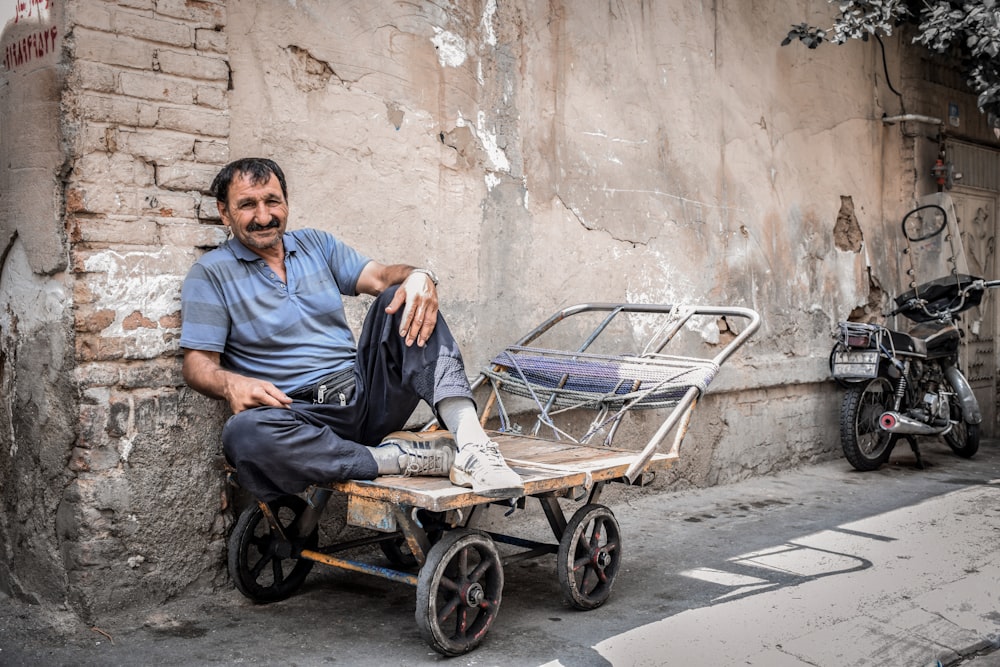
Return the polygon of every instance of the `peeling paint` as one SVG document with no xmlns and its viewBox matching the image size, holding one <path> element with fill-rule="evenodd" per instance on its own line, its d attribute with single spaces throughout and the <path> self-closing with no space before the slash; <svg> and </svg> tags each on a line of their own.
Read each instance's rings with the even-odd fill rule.
<svg viewBox="0 0 1000 667">
<path fill-rule="evenodd" d="M 510 164 L 503 150 L 499 148 L 496 133 L 487 131 L 486 126 L 486 119 L 484 111 L 479 111 L 477 115 L 477 134 L 483 147 L 495 168 L 500 171 L 509 172 L 510 168 Z"/>
<path fill-rule="evenodd" d="M 430 39 L 436 48 L 439 62 L 443 67 L 459 67 L 465 62 L 467 55 L 465 40 L 460 36 L 437 27 L 434 27 L 435 35 Z"/>
<path fill-rule="evenodd" d="M 122 309 L 122 304 L 140 305 L 146 318 L 154 322 L 177 311 L 179 301 L 178 276 L 170 273 L 164 273 L 157 267 L 171 264 L 171 260 L 167 249 L 154 252 L 118 252 L 110 249 L 93 255 L 85 260 L 84 267 L 87 272 L 105 274 L 100 280 L 100 289 L 94 290 L 96 297 L 94 309 L 108 308 L 115 313 L 115 321 L 108 326 L 107 334 L 114 335 L 147 338 L 147 342 L 161 342 L 162 331 L 158 329 L 130 328 L 125 326 L 125 319 L 134 311 Z"/>
<path fill-rule="evenodd" d="M 493 19 L 497 10 L 496 0 L 487 0 L 484 9 L 480 25 L 485 35 L 485 43 L 495 47 L 497 43 L 496 35 L 493 26 Z"/>
</svg>

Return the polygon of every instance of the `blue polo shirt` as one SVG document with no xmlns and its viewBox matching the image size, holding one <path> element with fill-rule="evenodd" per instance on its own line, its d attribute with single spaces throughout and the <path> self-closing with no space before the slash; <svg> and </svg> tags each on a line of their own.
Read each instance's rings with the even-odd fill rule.
<svg viewBox="0 0 1000 667">
<path fill-rule="evenodd" d="M 284 233 L 286 284 L 270 270 L 265 261 L 234 238 L 200 258 L 186 276 L 182 289 L 182 348 L 221 353 L 221 366 L 237 373 L 270 381 L 285 393 L 314 384 L 321 378 L 355 363 L 356 342 L 346 319 L 341 295 L 354 296 L 359 275 L 369 259 L 326 232 L 312 229 L 304 229 Z"/>
</svg>

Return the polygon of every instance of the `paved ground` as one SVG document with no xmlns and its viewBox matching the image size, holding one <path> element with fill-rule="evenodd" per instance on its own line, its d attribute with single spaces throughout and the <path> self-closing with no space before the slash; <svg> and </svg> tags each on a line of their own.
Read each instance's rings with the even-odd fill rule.
<svg viewBox="0 0 1000 667">
<path fill-rule="evenodd" d="M 724 487 L 667 494 L 616 487 L 602 499 L 615 511 L 622 528 L 625 561 L 610 602 L 598 609 L 582 613 L 564 606 L 552 556 L 507 566 L 502 611 L 482 646 L 469 655 L 445 660 L 421 640 L 414 621 L 414 590 L 407 586 L 317 566 L 299 593 L 287 601 L 257 606 L 230 590 L 100 619 L 95 627 L 0 598 L 0 665 L 349 665 L 422 664 L 531 666 L 752 665 L 783 667 L 866 665 L 1000 667 L 1000 443 L 989 441 L 972 461 L 957 458 L 943 445 L 927 441 L 923 447 L 927 468 L 919 471 L 905 445 L 881 471 L 856 473 L 842 459 Z M 542 527 L 536 506 L 498 520 L 531 532 Z"/>
</svg>

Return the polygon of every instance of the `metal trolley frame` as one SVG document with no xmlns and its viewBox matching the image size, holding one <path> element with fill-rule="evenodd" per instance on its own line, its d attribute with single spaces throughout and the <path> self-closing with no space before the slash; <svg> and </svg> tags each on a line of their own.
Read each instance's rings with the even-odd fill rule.
<svg viewBox="0 0 1000 667">
<path fill-rule="evenodd" d="M 554 553 L 563 598 L 576 609 L 594 609 L 608 600 L 622 561 L 620 526 L 611 510 L 598 502 L 606 483 L 643 485 L 677 459 L 695 405 L 726 360 L 759 328 L 760 317 L 750 308 L 597 303 L 576 305 L 559 311 L 495 357 L 472 385 L 487 396 L 481 420 L 494 419 L 498 429 L 491 432 L 510 467 L 521 475 L 526 491 L 522 498 L 499 500 L 479 496 L 442 478 L 385 476 L 369 481 L 348 481 L 313 487 L 305 494 L 249 506 L 239 516 L 229 541 L 229 570 L 237 589 L 257 603 L 290 597 L 301 585 L 315 563 L 379 577 L 416 587 L 416 622 L 422 637 L 442 655 L 461 655 L 479 646 L 496 618 L 501 603 L 505 564 Z M 478 517 L 493 505 L 511 512 L 525 509 L 529 497 L 537 500 L 555 539 L 549 543 L 477 528 Z M 318 526 L 325 507 L 334 493 L 347 496 L 347 524 L 362 529 L 366 536 L 320 546 Z M 638 410 L 655 410 L 664 415 L 651 439 L 638 451 L 612 446 L 625 415 Z M 706 356 L 681 356 L 665 352 L 700 318 L 707 318 L 721 333 Z M 572 345 L 541 346 L 558 330 L 581 335 Z M 377 544 L 383 559 L 343 557 Z M 642 344 L 625 345 L 633 339 L 637 328 L 644 331 Z M 673 431 L 672 446 L 660 452 L 660 444 Z"/>
</svg>

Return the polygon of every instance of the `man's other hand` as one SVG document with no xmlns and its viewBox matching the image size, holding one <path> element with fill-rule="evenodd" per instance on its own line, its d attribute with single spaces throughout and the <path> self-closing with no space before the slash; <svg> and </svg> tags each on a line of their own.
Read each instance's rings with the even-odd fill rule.
<svg viewBox="0 0 1000 667">
<path fill-rule="evenodd" d="M 436 289 L 431 279 L 426 273 L 412 272 L 400 286 L 386 310 L 387 314 L 394 314 L 405 304 L 400 321 L 400 335 L 404 337 L 406 345 L 411 346 L 415 341 L 420 348 L 425 345 L 436 325 L 438 312 L 438 299 Z"/>
</svg>

